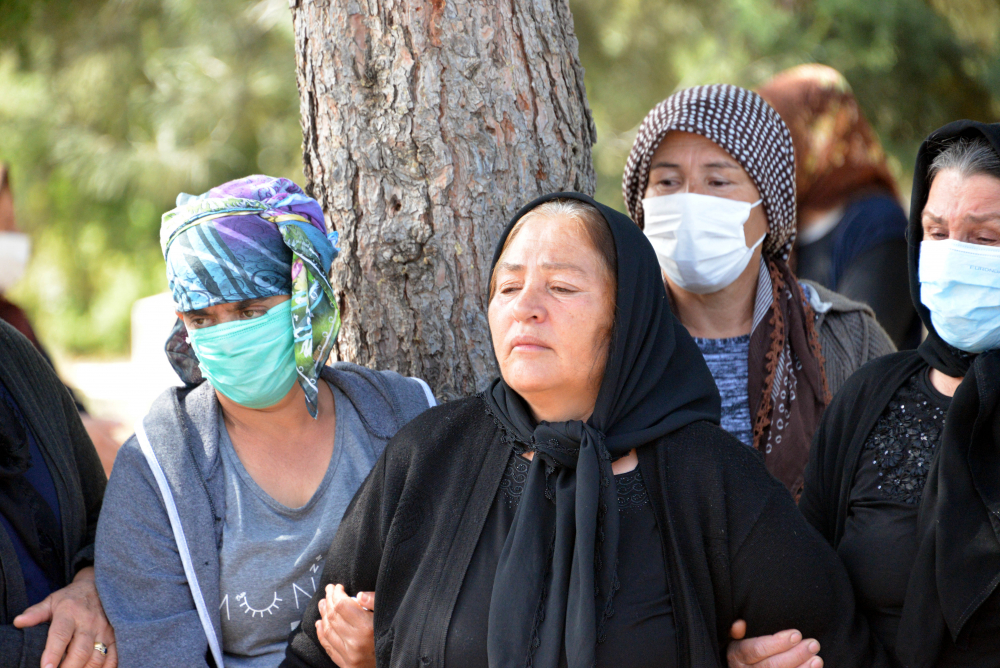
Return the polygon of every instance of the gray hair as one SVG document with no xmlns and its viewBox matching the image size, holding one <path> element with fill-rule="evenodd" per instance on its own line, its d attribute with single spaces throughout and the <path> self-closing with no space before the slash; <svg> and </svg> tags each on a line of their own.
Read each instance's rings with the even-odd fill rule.
<svg viewBox="0 0 1000 668">
<path fill-rule="evenodd" d="M 948 170 L 957 170 L 962 177 L 967 178 L 981 174 L 1000 179 L 1000 158 L 994 148 L 986 139 L 981 137 L 973 138 L 962 137 L 948 143 L 934 159 L 930 167 L 928 175 L 928 183 L 931 183 L 940 172 Z"/>
</svg>

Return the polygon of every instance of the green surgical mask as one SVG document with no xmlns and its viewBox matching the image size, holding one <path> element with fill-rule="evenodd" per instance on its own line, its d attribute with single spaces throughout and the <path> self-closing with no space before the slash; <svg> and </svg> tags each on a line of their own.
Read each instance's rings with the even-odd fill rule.
<svg viewBox="0 0 1000 668">
<path fill-rule="evenodd" d="M 291 390 L 297 378 L 297 373 L 293 347 L 294 342 L 291 314 L 291 300 L 273 306 L 265 315 L 253 319 L 227 322 L 205 328 L 188 330 L 190 342 L 198 358 L 202 374 L 210 381 L 214 388 L 236 403 L 249 408 L 258 409 L 275 405 Z"/>
</svg>

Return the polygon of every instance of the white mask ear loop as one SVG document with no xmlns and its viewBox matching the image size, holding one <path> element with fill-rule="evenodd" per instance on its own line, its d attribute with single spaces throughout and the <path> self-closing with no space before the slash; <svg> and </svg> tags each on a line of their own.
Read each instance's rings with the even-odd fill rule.
<svg viewBox="0 0 1000 668">
<path fill-rule="evenodd" d="M 752 251 L 762 244 L 768 233 L 765 229 L 765 233 L 748 249 Z M 762 198 L 760 198 L 750 206 L 751 210 L 762 203 Z M 744 228 L 749 219 L 749 215 L 747 219 L 743 224 Z"/>
</svg>

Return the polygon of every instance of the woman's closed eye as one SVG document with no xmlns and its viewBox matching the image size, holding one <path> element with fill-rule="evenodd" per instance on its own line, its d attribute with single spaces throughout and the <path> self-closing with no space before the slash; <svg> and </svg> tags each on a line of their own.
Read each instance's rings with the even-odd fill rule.
<svg viewBox="0 0 1000 668">
<path fill-rule="evenodd" d="M 552 284 L 549 288 L 551 292 L 562 295 L 567 295 L 574 294 L 581 291 L 577 288 L 570 285 L 559 283 L 555 283 L 557 284 Z"/>
</svg>

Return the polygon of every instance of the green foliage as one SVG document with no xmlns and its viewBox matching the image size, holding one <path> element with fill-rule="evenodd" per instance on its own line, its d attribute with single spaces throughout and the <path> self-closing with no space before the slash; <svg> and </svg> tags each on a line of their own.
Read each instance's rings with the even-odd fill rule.
<svg viewBox="0 0 1000 668">
<path fill-rule="evenodd" d="M 33 236 L 34 252 L 29 272 L 11 297 L 27 308 L 46 343 L 57 350 L 75 353 L 125 351 L 128 345 L 130 308 L 135 299 L 165 289 L 164 267 L 158 244 L 159 219 L 180 192 L 202 192 L 217 183 L 260 171 L 301 181 L 301 143 L 291 22 L 286 0 L 263 0 L 258 2 L 178 0 L 3 0 L 0 17 L 0 160 L 10 164 L 19 226 Z"/>
<path fill-rule="evenodd" d="M 570 0 L 592 109 L 599 129 L 594 159 L 598 175 L 598 198 L 622 209 L 621 174 L 639 122 L 653 106 L 679 88 L 703 83 L 726 82 L 753 88 L 785 68 L 808 62 L 820 62 L 840 70 L 852 85 L 863 109 L 884 143 L 905 192 L 917 149 L 924 136 L 947 122 L 965 117 L 990 122 L 1000 119 L 1000 2 L 991 0 L 702 0 Z"/>
<path fill-rule="evenodd" d="M 10 162 L 19 222 L 34 237 L 35 251 L 29 274 L 12 296 L 27 307 L 48 346 L 64 352 L 123 352 L 128 346 L 128 313 L 133 299 L 164 289 L 165 279 L 157 238 L 160 214 L 171 208 L 177 192 L 200 192 L 225 180 L 260 171 L 301 181 L 301 144 L 290 15 L 284 0 L 0 0 L 0 161 Z M 784 68 L 806 62 L 822 62 L 843 71 L 887 148 L 905 188 L 917 146 L 927 133 L 950 120 L 966 117 L 989 121 L 1000 117 L 1000 2 L 991 0 L 571 0 L 590 102 L 600 134 L 594 155 L 600 199 L 621 208 L 620 177 L 636 128 L 649 109 L 679 87 L 721 81 L 753 87 Z"/>
</svg>

